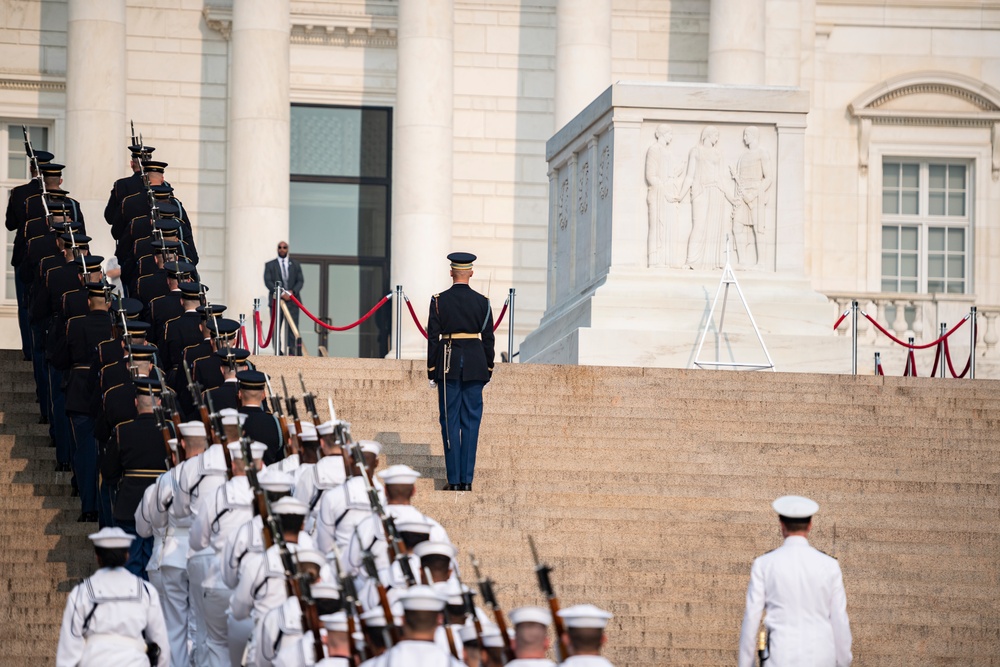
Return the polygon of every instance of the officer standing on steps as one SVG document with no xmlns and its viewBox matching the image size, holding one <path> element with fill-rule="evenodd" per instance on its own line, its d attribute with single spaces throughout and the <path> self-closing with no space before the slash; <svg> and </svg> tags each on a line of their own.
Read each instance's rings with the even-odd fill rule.
<svg viewBox="0 0 1000 667">
<path fill-rule="evenodd" d="M 756 640 L 762 612 L 766 610 L 764 622 L 768 631 L 769 667 L 783 667 L 789 665 L 809 665 L 817 667 L 848 667 L 852 661 L 851 645 L 852 639 L 846 608 L 846 598 L 841 571 L 837 560 L 810 546 L 807 539 L 811 526 L 811 517 L 819 511 L 818 504 L 807 498 L 796 496 L 783 496 L 774 501 L 772 506 L 779 516 L 780 532 L 785 541 L 782 546 L 759 557 L 753 562 L 740 640 L 738 662 L 739 667 L 752 667 L 755 663 Z"/>
<path fill-rule="evenodd" d="M 428 347 L 427 361 L 430 384 L 438 389 L 440 420 L 444 442 L 448 481 L 445 490 L 470 491 L 474 472 L 478 435 L 483 410 L 482 389 L 492 376 L 494 360 L 494 336 L 492 311 L 488 298 L 474 291 L 469 285 L 476 256 L 470 253 L 456 252 L 446 256 L 451 263 L 452 288 L 431 297 L 427 327 Z"/>
</svg>

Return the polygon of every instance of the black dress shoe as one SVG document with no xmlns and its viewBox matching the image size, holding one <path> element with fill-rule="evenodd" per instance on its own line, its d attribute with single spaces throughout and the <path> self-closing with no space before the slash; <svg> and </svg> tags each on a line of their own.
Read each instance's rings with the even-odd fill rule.
<svg viewBox="0 0 1000 667">
<path fill-rule="evenodd" d="M 48 420 L 47 416 L 43 415 L 41 415 L 38 420 L 38 424 L 42 425 L 46 425 L 49 423 Z"/>
<path fill-rule="evenodd" d="M 449 484 L 444 485 L 441 490 L 449 491 L 456 490 L 457 485 L 453 485 L 449 483 Z"/>
<path fill-rule="evenodd" d="M 71 467 L 69 463 L 58 463 L 58 461 L 55 465 L 55 472 L 67 472 L 71 471 Z"/>
<path fill-rule="evenodd" d="M 98 522 L 98 512 L 83 512 L 79 517 L 77 521 L 82 523 L 93 522 Z"/>
<path fill-rule="evenodd" d="M 471 491 L 471 483 L 466 483 L 468 484 L 462 484 L 458 485 L 458 490 L 461 491 Z"/>
</svg>

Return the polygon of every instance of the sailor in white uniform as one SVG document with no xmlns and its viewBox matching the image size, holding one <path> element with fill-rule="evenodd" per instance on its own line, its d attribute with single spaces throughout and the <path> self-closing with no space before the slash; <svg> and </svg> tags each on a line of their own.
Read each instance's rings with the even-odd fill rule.
<svg viewBox="0 0 1000 667">
<path fill-rule="evenodd" d="M 61 628 L 56 660 L 57 667 L 148 667 L 151 663 L 149 651 L 156 644 L 159 655 L 155 663 L 159 667 L 170 665 L 170 648 L 158 594 L 152 586 L 124 569 L 133 537 L 119 528 L 105 528 L 89 537 L 94 544 L 99 570 L 72 589 L 68 597 Z"/>
<path fill-rule="evenodd" d="M 552 623 L 551 611 L 534 605 L 512 609 L 508 616 L 515 629 L 515 636 L 512 643 L 516 659 L 506 664 L 510 667 L 555 667 L 555 663 L 545 657 L 547 651 L 550 647 L 550 642 L 548 638 L 548 628 Z"/>
<path fill-rule="evenodd" d="M 463 663 L 455 659 L 434 644 L 435 629 L 441 624 L 445 601 L 429 586 L 417 585 L 406 590 L 399 596 L 404 612 L 403 639 L 383 654 L 362 664 L 367 667 L 464 667 Z"/>
<path fill-rule="evenodd" d="M 583 604 L 560 610 L 559 615 L 563 620 L 566 630 L 565 638 L 570 654 L 561 664 L 567 667 L 613 667 L 611 663 L 600 655 L 601 648 L 606 641 L 604 630 L 609 621 L 614 615 L 591 604 Z"/>
<path fill-rule="evenodd" d="M 257 629 L 258 634 L 255 640 L 257 667 L 297 667 L 314 664 L 317 660 L 315 656 L 315 640 L 311 632 L 303 632 L 303 611 L 298 597 L 290 596 L 280 605 L 265 614 Z M 315 602 L 319 617 L 332 613 L 340 606 L 339 590 L 335 584 L 324 582 L 311 583 L 310 592 Z M 325 642 L 325 630 L 321 628 L 321 641 Z M 305 552 L 301 550 L 297 553 L 301 557 Z M 325 657 L 325 652 L 318 659 Z"/>
<path fill-rule="evenodd" d="M 766 610 L 764 622 L 769 634 L 768 645 L 770 656 L 767 661 L 768 667 L 786 667 L 794 665 L 809 665 L 813 667 L 846 667 L 852 663 L 852 638 L 846 607 L 846 596 L 840 567 L 835 559 L 810 546 L 807 539 L 811 526 L 811 517 L 820 510 L 818 504 L 807 498 L 796 496 L 782 496 L 771 505 L 779 516 L 780 531 L 784 541 L 782 546 L 755 559 L 752 566 L 740 639 L 738 667 L 751 667 L 755 660 L 756 638 L 762 614 Z"/>
<path fill-rule="evenodd" d="M 327 657 L 317 663 L 317 667 L 354 667 L 351 657 L 351 649 L 350 642 L 354 640 L 349 635 L 347 615 L 345 611 L 339 611 L 332 614 L 320 616 L 320 620 L 323 624 L 326 632 L 326 649 Z"/>
<path fill-rule="evenodd" d="M 356 526 L 372 514 L 365 481 L 361 476 L 353 476 L 342 485 L 325 491 L 319 503 L 316 537 L 316 545 L 325 553 L 333 550 L 334 544 L 342 550 L 346 549 L 353 535 Z M 381 445 L 377 441 L 363 440 L 358 442 L 364 456 L 366 469 L 374 487 L 380 496 L 380 502 L 385 506 L 384 488 L 379 480 L 372 477 L 377 466 Z"/>
<path fill-rule="evenodd" d="M 234 532 L 227 536 L 220 560 L 222 578 L 227 587 L 235 589 L 239 581 L 239 570 L 245 556 L 251 552 L 263 555 L 265 547 L 263 537 L 263 519 L 256 513 L 252 519 L 239 526 Z M 280 498 L 290 495 L 294 480 L 290 474 L 281 470 L 276 464 L 268 467 L 258 475 L 258 481 L 273 506 Z"/>
</svg>

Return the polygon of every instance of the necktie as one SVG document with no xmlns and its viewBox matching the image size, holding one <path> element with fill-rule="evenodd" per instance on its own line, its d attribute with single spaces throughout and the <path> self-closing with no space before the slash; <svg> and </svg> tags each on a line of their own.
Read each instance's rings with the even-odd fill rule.
<svg viewBox="0 0 1000 667">
<path fill-rule="evenodd" d="M 287 258 L 283 258 L 281 261 L 282 274 L 283 280 L 283 284 L 287 287 L 288 279 L 288 271 L 287 262 L 288 262 Z"/>
</svg>

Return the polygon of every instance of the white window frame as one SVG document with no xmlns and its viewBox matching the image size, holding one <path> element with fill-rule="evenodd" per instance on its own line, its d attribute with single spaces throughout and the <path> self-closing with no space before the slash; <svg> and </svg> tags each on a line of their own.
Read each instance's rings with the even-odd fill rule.
<svg viewBox="0 0 1000 667">
<path fill-rule="evenodd" d="M 916 165 L 918 169 L 918 205 L 916 214 L 897 213 L 893 214 L 884 214 L 880 203 L 881 229 L 887 226 L 916 227 L 918 231 L 918 246 L 917 289 L 915 294 L 930 294 L 929 285 L 930 232 L 932 228 L 954 229 L 959 228 L 965 231 L 965 245 L 961 252 L 964 259 L 963 292 L 933 292 L 937 294 L 971 294 L 971 259 L 974 254 L 973 228 L 974 230 L 973 205 L 975 201 L 975 164 L 969 159 L 939 158 L 929 159 L 883 155 L 879 167 L 881 180 L 884 174 L 883 168 L 886 163 L 909 165 Z M 929 172 L 932 165 L 954 165 L 966 167 L 964 216 L 930 215 L 930 191 Z M 884 250 L 880 237 L 879 247 L 880 267 L 880 291 L 896 292 L 899 290 L 885 290 L 881 285 L 884 275 L 881 264 Z M 948 282 L 946 265 L 944 281 Z M 880 188 L 880 201 L 885 189 Z"/>
</svg>

